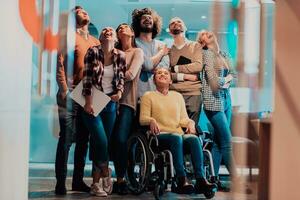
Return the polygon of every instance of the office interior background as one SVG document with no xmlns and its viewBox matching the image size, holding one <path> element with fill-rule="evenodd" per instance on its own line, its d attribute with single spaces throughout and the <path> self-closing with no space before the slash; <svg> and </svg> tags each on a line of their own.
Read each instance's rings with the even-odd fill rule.
<svg viewBox="0 0 300 200">
<path fill-rule="evenodd" d="M 234 153 L 241 173 L 252 174 L 256 183 L 254 193 L 255 199 L 300 199 L 300 194 L 297 185 L 300 178 L 300 159 L 297 153 L 300 149 L 299 105 L 296 101 L 299 97 L 298 60 L 299 55 L 300 7 L 296 0 L 279 1 L 265 0 L 148 0 L 68 0 L 15 0 L 7 2 L 1 0 L 2 9 L 1 14 L 2 24 L 0 42 L 1 93 L 0 104 L 0 199 L 27 199 L 30 180 L 41 169 L 47 172 L 53 168 L 59 130 L 56 100 L 57 85 L 55 80 L 57 49 L 64 49 L 68 53 L 68 59 L 72 60 L 75 38 L 74 17 L 70 11 L 76 5 L 81 5 L 89 13 L 91 20 L 90 33 L 98 38 L 100 30 L 106 26 L 116 27 L 123 22 L 131 23 L 131 12 L 136 8 L 150 7 L 156 10 L 163 19 L 163 30 L 158 39 L 164 41 L 169 47 L 173 42 L 167 30 L 169 20 L 177 15 L 185 21 L 187 28 L 186 37 L 191 40 L 195 40 L 198 31 L 204 29 L 211 30 L 216 33 L 221 48 L 231 54 L 234 67 L 238 73 L 238 83 L 231 89 L 233 112 L 233 121 L 231 126 L 234 138 L 233 143 Z M 200 123 L 202 129 L 211 131 L 211 126 L 202 112 Z M 73 162 L 73 148 L 70 153 L 69 163 Z M 50 176 L 55 174 L 48 173 L 44 176 Z"/>
</svg>

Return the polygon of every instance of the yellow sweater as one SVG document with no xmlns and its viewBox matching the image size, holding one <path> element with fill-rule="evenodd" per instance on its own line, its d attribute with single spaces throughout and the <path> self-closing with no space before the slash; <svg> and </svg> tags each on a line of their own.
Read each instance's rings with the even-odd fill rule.
<svg viewBox="0 0 300 200">
<path fill-rule="evenodd" d="M 187 127 L 188 123 L 192 120 L 188 118 L 188 117 L 183 96 L 179 93 L 175 91 L 169 91 L 167 95 L 163 95 L 157 91 L 149 91 L 151 92 L 146 92 L 143 96 L 141 100 L 140 123 L 142 125 L 149 125 L 151 120 L 155 119 L 162 133 L 178 133 L 183 134 L 183 131 L 181 127 Z"/>
</svg>

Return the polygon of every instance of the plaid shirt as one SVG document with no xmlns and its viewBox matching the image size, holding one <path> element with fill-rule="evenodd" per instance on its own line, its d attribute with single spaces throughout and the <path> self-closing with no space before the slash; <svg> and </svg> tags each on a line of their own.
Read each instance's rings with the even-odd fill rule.
<svg viewBox="0 0 300 200">
<path fill-rule="evenodd" d="M 224 111 L 224 106 L 225 98 L 229 93 L 229 88 L 227 89 L 222 88 L 225 83 L 225 79 L 226 75 L 231 74 L 236 78 L 236 74 L 232 68 L 230 64 L 230 57 L 227 53 L 219 51 L 220 58 L 224 65 L 219 67 L 220 63 L 217 63 L 217 54 L 208 48 L 207 50 L 203 50 L 203 64 L 204 66 L 200 76 L 203 84 L 202 89 L 204 109 L 212 111 Z M 229 69 L 227 74 L 223 66 L 225 65 L 227 65 Z M 232 85 L 233 81 L 229 84 Z"/>
<path fill-rule="evenodd" d="M 104 54 L 101 48 L 101 45 L 100 45 L 89 48 L 85 56 L 84 61 L 85 65 L 83 73 L 83 85 L 82 96 L 88 96 L 92 94 L 92 84 L 101 91 L 103 91 L 102 84 L 102 78 L 104 74 Z M 124 88 L 124 80 L 126 69 L 126 64 L 125 53 L 117 49 L 113 49 L 112 54 L 114 75 L 112 83 L 115 94 L 119 91 L 123 92 Z"/>
</svg>

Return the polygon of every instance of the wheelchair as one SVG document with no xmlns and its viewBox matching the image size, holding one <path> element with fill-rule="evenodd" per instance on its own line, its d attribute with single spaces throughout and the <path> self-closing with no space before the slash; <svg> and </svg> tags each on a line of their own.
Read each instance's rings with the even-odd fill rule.
<svg viewBox="0 0 300 200">
<path fill-rule="evenodd" d="M 160 199 L 160 198 L 168 188 L 168 185 L 171 185 L 171 191 L 175 192 L 177 188 L 173 163 L 172 153 L 168 150 L 159 151 L 159 143 L 157 137 L 151 134 L 150 131 L 145 132 L 139 132 L 132 135 L 128 140 L 128 155 L 127 178 L 129 188 L 132 193 L 138 195 L 146 191 L 153 191 L 154 199 Z M 212 156 L 210 150 L 212 142 L 209 137 L 209 133 L 205 132 L 200 137 L 203 141 L 204 165 L 205 176 L 208 181 L 215 184 L 216 178 L 213 165 Z M 193 171 L 191 162 L 185 162 L 185 167 L 188 177 L 192 179 L 193 177 Z M 208 200 L 214 197 L 216 191 L 213 190 L 204 192 L 204 195 Z"/>
</svg>

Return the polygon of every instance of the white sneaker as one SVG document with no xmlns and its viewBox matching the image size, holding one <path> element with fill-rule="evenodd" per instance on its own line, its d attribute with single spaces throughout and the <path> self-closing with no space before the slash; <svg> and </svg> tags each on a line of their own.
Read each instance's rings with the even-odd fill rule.
<svg viewBox="0 0 300 200">
<path fill-rule="evenodd" d="M 112 192 L 113 188 L 113 183 L 111 178 L 112 174 L 112 170 L 109 168 L 108 167 L 109 172 L 109 176 L 108 177 L 104 177 L 103 180 L 103 189 L 109 196 Z"/>
<path fill-rule="evenodd" d="M 91 187 L 90 194 L 93 195 L 100 197 L 107 197 L 107 193 L 103 190 L 102 181 L 100 178 L 100 183 L 96 183 L 91 185 Z"/>
</svg>

